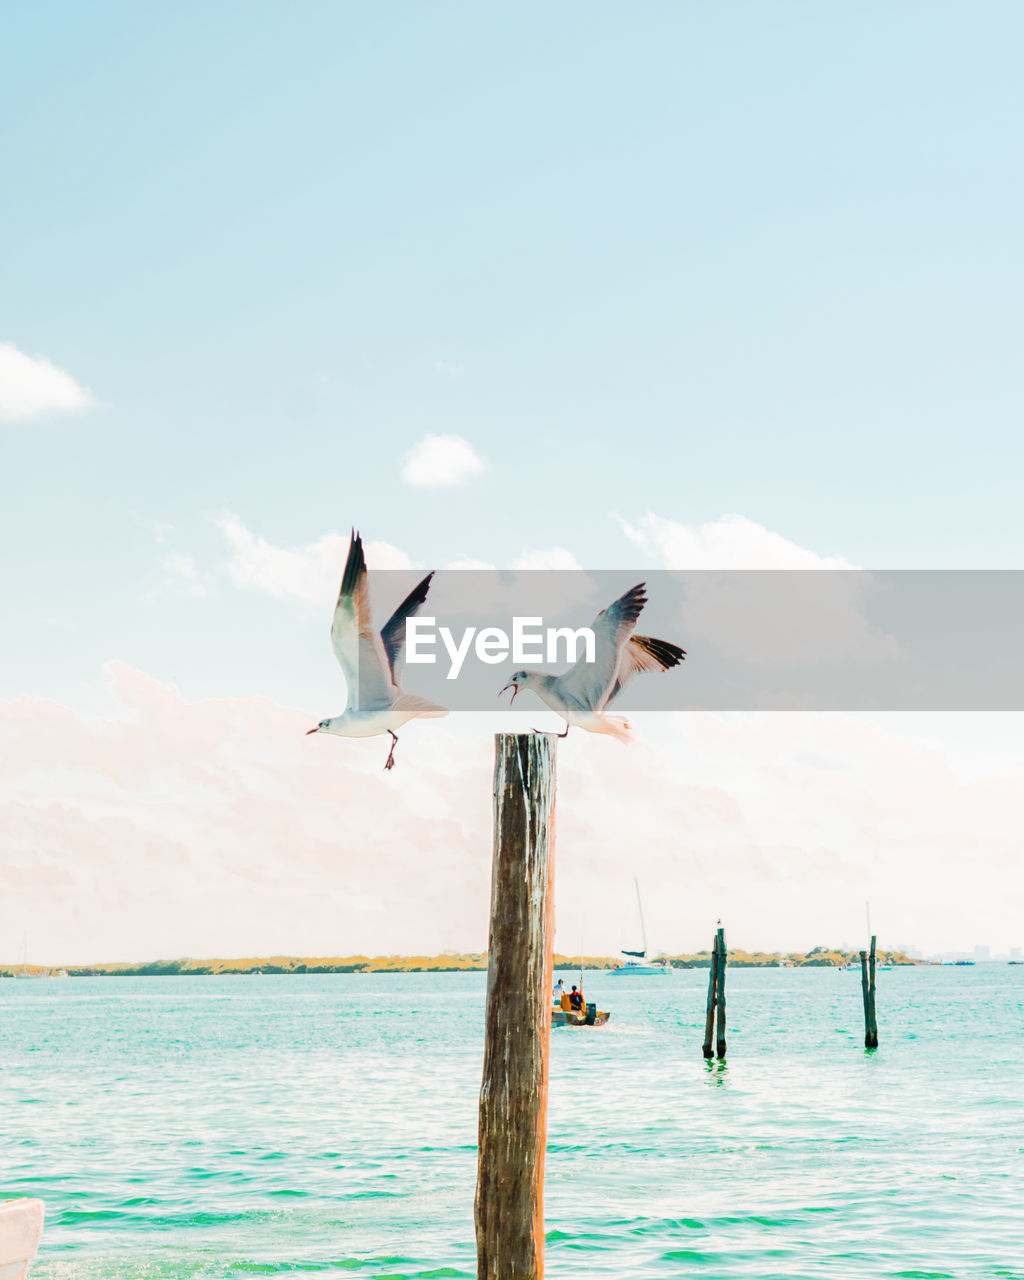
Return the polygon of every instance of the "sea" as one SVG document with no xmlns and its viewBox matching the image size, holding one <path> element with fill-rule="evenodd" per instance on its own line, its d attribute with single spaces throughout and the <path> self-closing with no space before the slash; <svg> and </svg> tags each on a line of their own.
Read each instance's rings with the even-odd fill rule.
<svg viewBox="0 0 1024 1280">
<path fill-rule="evenodd" d="M 27 1195 L 46 1201 L 46 1228 L 30 1280 L 225 1280 L 274 1275 L 400 1280 L 475 1276 L 473 1208 L 486 975 L 482 973 L 109 978 L 0 981 L 0 1198 Z M 707 971 L 625 978 L 586 973 L 585 996 L 613 1015 L 606 1027 L 553 1030 L 545 1202 L 546 1276 L 729 1280 L 1024 1279 L 1024 966 L 903 967 L 878 973 L 879 1049 L 864 1051 L 860 974 L 829 969 L 729 969 L 728 1055 L 722 1064 L 701 1057 Z"/>
</svg>

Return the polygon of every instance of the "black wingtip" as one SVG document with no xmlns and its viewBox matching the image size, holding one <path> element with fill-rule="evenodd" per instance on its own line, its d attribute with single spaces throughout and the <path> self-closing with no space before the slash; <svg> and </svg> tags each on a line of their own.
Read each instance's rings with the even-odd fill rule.
<svg viewBox="0 0 1024 1280">
<path fill-rule="evenodd" d="M 366 567 L 361 538 L 360 534 L 353 530 L 351 536 L 351 540 L 339 595 L 349 596 L 354 594 L 361 577 L 366 571 Z"/>
<path fill-rule="evenodd" d="M 425 601 L 435 571 L 430 571 L 414 589 L 403 603 L 402 608 L 413 605 L 420 605 Z"/>
<path fill-rule="evenodd" d="M 639 645 L 659 662 L 663 670 L 667 670 L 679 664 L 686 656 L 686 651 L 673 643 L 644 636 L 633 635 L 632 642 Z"/>
<path fill-rule="evenodd" d="M 627 619 L 635 622 L 647 602 L 645 583 L 641 582 L 625 593 L 617 603 L 621 606 Z"/>
</svg>

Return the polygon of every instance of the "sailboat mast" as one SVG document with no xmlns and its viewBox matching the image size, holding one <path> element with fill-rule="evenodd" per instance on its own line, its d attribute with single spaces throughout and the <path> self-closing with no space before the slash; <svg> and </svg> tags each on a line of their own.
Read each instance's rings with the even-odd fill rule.
<svg viewBox="0 0 1024 1280">
<path fill-rule="evenodd" d="M 638 878 L 634 876 L 634 881 L 635 887 L 642 934 L 644 959 L 646 959 L 648 949 L 645 924 L 639 888 Z"/>
</svg>

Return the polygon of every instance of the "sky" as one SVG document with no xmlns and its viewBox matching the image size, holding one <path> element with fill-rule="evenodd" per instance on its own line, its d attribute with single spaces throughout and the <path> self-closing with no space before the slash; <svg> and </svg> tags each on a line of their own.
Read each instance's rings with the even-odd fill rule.
<svg viewBox="0 0 1024 1280">
<path fill-rule="evenodd" d="M 0 454 L 4 660 L 0 668 L 0 958 L 72 963 L 185 955 L 324 954 L 481 948 L 486 941 L 491 733 L 531 723 L 498 711 L 409 728 L 393 775 L 380 774 L 380 743 L 306 740 L 301 732 L 345 698 L 326 635 L 350 527 L 363 529 L 372 568 L 468 564 L 622 570 L 624 588 L 653 568 L 1019 568 L 1024 516 L 1019 497 L 1022 171 L 1015 161 L 1024 14 L 1016 4 L 696 5 L 393 3 L 44 3 L 7 8 L 0 60 Z M 721 915 L 736 946 L 797 947 L 862 939 L 867 898 L 882 941 L 939 949 L 1020 946 L 1021 725 L 1017 715 L 821 716 L 647 714 L 632 747 L 571 734 L 560 753 L 558 946 L 598 951 L 636 944 L 631 881 L 641 879 L 652 946 L 695 950 Z"/>
</svg>

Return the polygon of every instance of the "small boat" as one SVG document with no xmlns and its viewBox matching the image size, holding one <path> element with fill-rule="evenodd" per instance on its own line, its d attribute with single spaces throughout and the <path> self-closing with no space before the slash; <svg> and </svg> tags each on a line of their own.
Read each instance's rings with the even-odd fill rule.
<svg viewBox="0 0 1024 1280">
<path fill-rule="evenodd" d="M 571 1007 L 571 994 L 564 991 L 564 985 L 561 977 L 555 993 L 556 1002 L 551 1011 L 551 1027 L 566 1026 L 576 1027 L 589 1026 L 603 1026 L 610 1020 L 610 1012 L 598 1010 L 596 1003 L 587 1003 L 584 994 L 582 959 L 581 961 L 578 993 L 582 1001 L 582 1006 L 576 1010 Z M 560 999 L 557 993 L 561 989 Z"/>
<path fill-rule="evenodd" d="M 26 934 L 23 941 L 23 962 L 20 970 L 12 975 L 17 979 L 37 979 L 48 978 L 52 976 L 52 971 L 47 967 L 36 967 L 30 970 L 28 964 L 27 959 L 28 947 Z"/>
<path fill-rule="evenodd" d="M 606 972 L 616 976 L 664 976 L 674 972 L 673 967 L 666 962 L 656 963 L 649 962 L 647 957 L 648 951 L 646 932 L 638 881 L 634 878 L 643 945 L 642 951 L 622 949 L 623 961 Z"/>
<path fill-rule="evenodd" d="M 610 1012 L 597 1010 L 596 1005 L 587 1005 L 583 1011 L 563 1010 L 559 1008 L 552 1009 L 552 1027 L 563 1026 L 579 1027 L 584 1026 L 603 1026 L 610 1020 Z"/>
<path fill-rule="evenodd" d="M 673 972 L 672 966 L 666 963 L 660 964 L 646 962 L 646 952 L 636 953 L 623 950 L 622 954 L 624 958 L 622 962 L 615 966 L 607 972 L 616 976 L 652 976 L 656 975 L 667 976 Z"/>
</svg>

